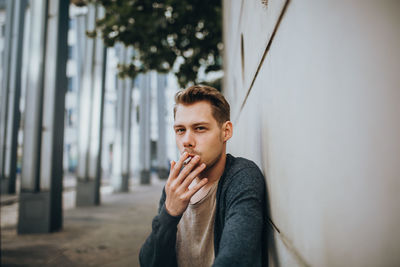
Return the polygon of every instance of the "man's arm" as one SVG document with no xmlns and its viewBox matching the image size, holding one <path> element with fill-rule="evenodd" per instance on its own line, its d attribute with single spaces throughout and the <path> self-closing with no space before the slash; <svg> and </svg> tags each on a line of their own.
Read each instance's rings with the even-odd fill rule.
<svg viewBox="0 0 400 267">
<path fill-rule="evenodd" d="M 218 249 L 218 252 L 213 266 L 262 266 L 262 253 L 266 253 L 266 251 L 262 251 L 263 233 L 265 205 L 265 183 L 262 175 L 258 168 L 246 168 L 238 173 L 239 176 L 233 179 L 227 190 L 225 201 L 226 205 L 225 217 L 225 221 Z"/>
<path fill-rule="evenodd" d="M 176 259 L 175 249 L 177 226 L 181 217 L 181 216 L 176 217 L 169 215 L 165 208 L 165 202 L 166 196 L 164 188 L 162 194 L 160 201 L 158 215 L 153 219 L 152 226 L 152 232 L 143 245 L 140 251 L 139 257 L 140 265 L 143 266 L 177 266 Z"/>
<path fill-rule="evenodd" d="M 204 169 L 206 164 L 197 165 L 200 159 L 199 156 L 195 156 L 193 160 L 182 169 L 183 163 L 188 157 L 188 153 L 183 153 L 178 162 L 171 161 L 171 170 L 160 200 L 159 210 L 158 214 L 153 220 L 151 233 L 140 250 L 139 259 L 141 266 L 177 266 L 175 249 L 176 241 L 177 226 L 183 213 L 186 209 L 193 194 L 197 192 L 200 188 L 206 184 L 208 180 L 204 179 L 189 190 L 188 186 Z"/>
</svg>

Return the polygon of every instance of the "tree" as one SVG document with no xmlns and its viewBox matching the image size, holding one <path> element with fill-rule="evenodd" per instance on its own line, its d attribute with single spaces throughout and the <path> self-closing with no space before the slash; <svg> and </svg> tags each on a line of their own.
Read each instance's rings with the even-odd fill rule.
<svg viewBox="0 0 400 267">
<path fill-rule="evenodd" d="M 106 46 L 113 46 L 117 42 L 121 42 L 126 46 L 133 46 L 135 51 L 131 65 L 119 65 L 120 75 L 134 77 L 139 73 L 155 70 L 159 72 L 174 72 L 181 87 L 184 87 L 191 83 L 205 82 L 198 79 L 199 70 L 203 68 L 205 72 L 221 70 L 222 31 L 221 0 L 92 0 L 92 2 L 100 4 L 105 7 L 105 17 L 96 22 L 96 27 L 101 33 Z M 95 30 L 90 35 L 95 35 Z M 214 81 L 213 85 L 219 84 Z"/>
</svg>

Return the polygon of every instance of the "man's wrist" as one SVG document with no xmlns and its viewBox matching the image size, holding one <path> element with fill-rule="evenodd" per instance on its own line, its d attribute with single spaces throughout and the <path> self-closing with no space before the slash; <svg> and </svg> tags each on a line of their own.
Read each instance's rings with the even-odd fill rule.
<svg viewBox="0 0 400 267">
<path fill-rule="evenodd" d="M 165 209 L 168 214 L 173 217 L 178 217 L 182 215 L 177 212 L 171 211 L 171 209 L 166 206 L 168 205 L 165 205 Z"/>
<path fill-rule="evenodd" d="M 173 216 L 170 214 L 168 212 L 165 205 L 164 205 L 161 210 L 159 215 L 159 219 L 160 223 L 167 225 L 177 225 L 179 222 L 181 218 L 181 216 Z"/>
</svg>

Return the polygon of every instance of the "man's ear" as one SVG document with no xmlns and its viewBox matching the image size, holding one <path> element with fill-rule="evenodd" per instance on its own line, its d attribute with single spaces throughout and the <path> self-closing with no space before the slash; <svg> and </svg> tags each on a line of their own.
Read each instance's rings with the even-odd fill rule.
<svg viewBox="0 0 400 267">
<path fill-rule="evenodd" d="M 231 121 L 227 121 L 223 124 L 222 128 L 223 140 L 225 142 L 231 138 L 233 134 L 233 125 Z"/>
</svg>

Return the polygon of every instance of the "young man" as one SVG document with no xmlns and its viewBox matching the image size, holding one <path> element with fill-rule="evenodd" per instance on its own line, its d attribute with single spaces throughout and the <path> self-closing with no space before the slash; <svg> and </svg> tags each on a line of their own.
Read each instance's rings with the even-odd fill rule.
<svg viewBox="0 0 400 267">
<path fill-rule="evenodd" d="M 264 236 L 266 224 L 265 185 L 264 178 L 258 167 L 251 161 L 226 154 L 226 143 L 232 136 L 233 128 L 230 118 L 230 107 L 222 94 L 212 87 L 197 85 L 177 93 L 175 97 L 174 126 L 177 145 L 181 155 L 177 162 L 172 161 L 170 173 L 161 197 L 158 214 L 153 220 L 152 232 L 142 247 L 139 256 L 141 266 L 261 266 L 266 265 L 266 252 Z"/>
</svg>

